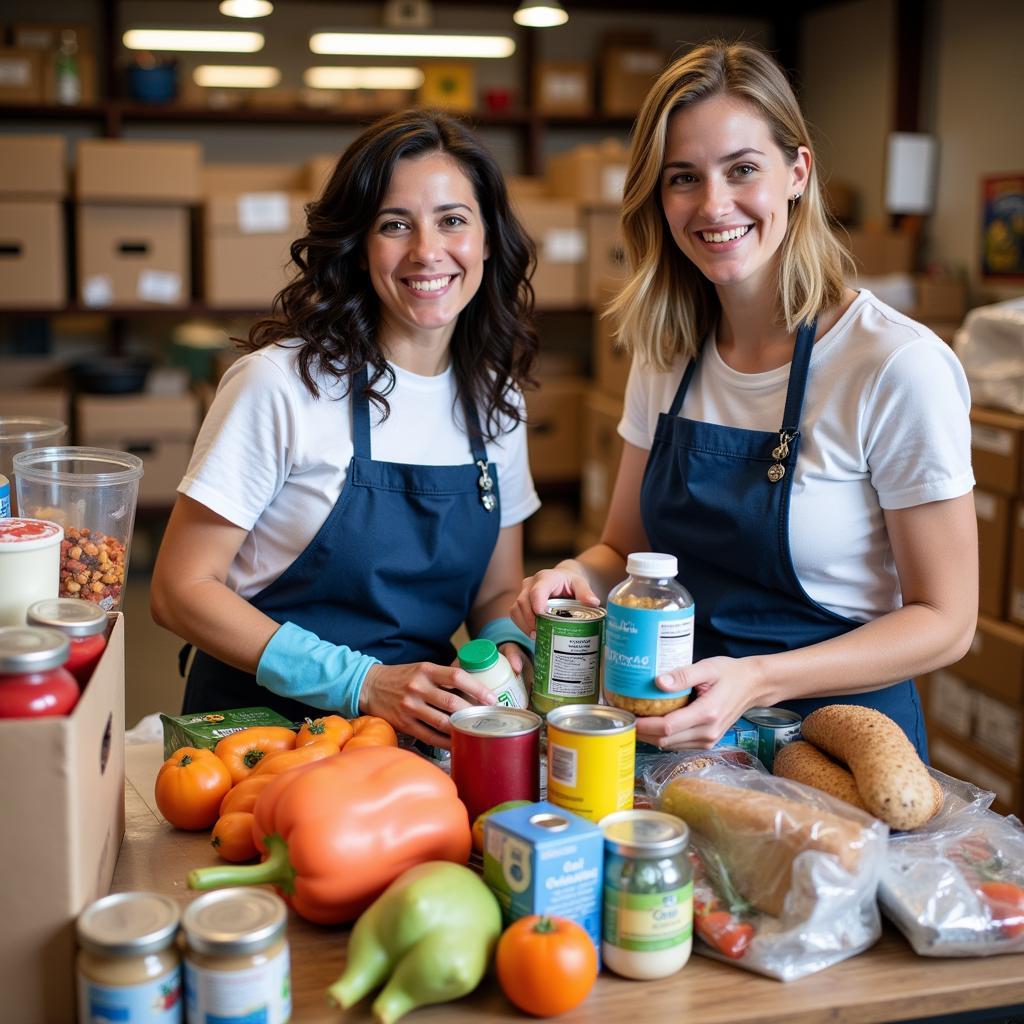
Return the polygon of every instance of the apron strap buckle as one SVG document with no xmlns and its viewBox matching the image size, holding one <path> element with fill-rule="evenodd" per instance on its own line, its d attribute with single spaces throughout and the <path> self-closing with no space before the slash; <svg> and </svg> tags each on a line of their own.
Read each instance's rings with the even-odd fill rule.
<svg viewBox="0 0 1024 1024">
<path fill-rule="evenodd" d="M 480 475 L 477 482 L 478 488 L 480 492 L 480 500 L 486 512 L 492 512 L 497 505 L 497 500 L 496 496 L 493 492 L 493 481 L 489 474 L 489 468 L 485 459 L 476 460 L 475 464 L 480 471 Z"/>
<path fill-rule="evenodd" d="M 789 455 L 790 450 L 789 444 L 796 437 L 798 432 L 783 428 L 779 433 L 779 445 L 773 449 L 771 456 L 775 461 L 770 467 L 767 473 L 768 478 L 771 483 L 777 483 L 785 476 L 786 468 L 782 463 Z"/>
</svg>

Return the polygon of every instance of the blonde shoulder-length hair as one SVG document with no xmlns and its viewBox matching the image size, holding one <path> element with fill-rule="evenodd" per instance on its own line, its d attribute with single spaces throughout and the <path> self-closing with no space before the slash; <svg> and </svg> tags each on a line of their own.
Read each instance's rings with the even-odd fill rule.
<svg viewBox="0 0 1024 1024">
<path fill-rule="evenodd" d="M 765 119 L 779 148 L 790 163 L 796 162 L 798 147 L 814 148 L 794 94 L 781 67 L 765 52 L 752 44 L 715 41 L 697 47 L 668 66 L 651 89 L 640 110 L 633 135 L 624 192 L 622 222 L 630 274 L 625 284 L 605 313 L 617 326 L 617 339 L 624 348 L 658 370 L 667 370 L 678 352 L 692 358 L 719 315 L 720 305 L 713 285 L 679 250 L 666 226 L 660 195 L 668 122 L 673 112 L 721 93 L 750 102 Z M 789 222 L 780 253 L 777 304 L 778 321 L 790 330 L 841 303 L 845 270 L 853 267 L 848 254 L 830 229 L 813 156 L 809 176 L 800 200 L 790 204 Z"/>
</svg>

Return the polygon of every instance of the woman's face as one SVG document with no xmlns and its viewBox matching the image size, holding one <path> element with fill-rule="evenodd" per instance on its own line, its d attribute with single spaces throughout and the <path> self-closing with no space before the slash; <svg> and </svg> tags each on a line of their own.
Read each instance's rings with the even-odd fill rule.
<svg viewBox="0 0 1024 1024">
<path fill-rule="evenodd" d="M 488 255 L 484 222 L 472 185 L 455 159 L 441 152 L 399 160 L 366 240 L 366 261 L 372 285 L 382 304 L 382 337 L 388 342 L 417 340 L 448 343 L 458 317 L 476 293 L 482 280 L 484 262 Z"/>
<path fill-rule="evenodd" d="M 772 137 L 770 126 L 753 105 L 739 98 L 718 94 L 676 111 L 669 119 L 661 181 L 661 201 L 670 232 L 680 250 L 718 289 L 742 287 L 744 294 L 773 283 L 777 272 L 776 257 L 787 229 L 790 198 L 803 190 L 810 167 L 810 152 L 801 146 L 795 164 L 790 165 Z"/>
</svg>

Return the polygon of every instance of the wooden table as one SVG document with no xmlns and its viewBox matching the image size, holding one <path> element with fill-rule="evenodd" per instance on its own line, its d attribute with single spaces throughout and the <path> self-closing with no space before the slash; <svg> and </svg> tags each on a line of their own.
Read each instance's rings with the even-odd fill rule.
<svg viewBox="0 0 1024 1024">
<path fill-rule="evenodd" d="M 714 1024 L 753 1022 L 784 1024 L 890 1022 L 1024 1004 L 1024 955 L 966 959 L 918 958 L 898 933 L 887 926 L 879 943 L 868 952 L 798 982 L 782 983 L 695 955 L 679 974 L 660 981 L 637 983 L 603 973 L 585 1003 L 557 1020 L 566 1024 L 627 1021 Z M 190 868 L 218 862 L 207 833 L 187 833 L 173 829 L 160 817 L 153 800 L 153 782 L 162 757 L 158 743 L 127 747 L 126 834 L 113 881 L 113 890 L 145 890 L 166 893 L 186 905 L 195 894 L 186 888 L 185 877 Z M 295 1024 L 370 1021 L 369 999 L 344 1015 L 326 1004 L 323 991 L 343 972 L 348 929 L 313 926 L 291 913 L 288 930 L 291 952 Z M 417 1024 L 486 1020 L 528 1020 L 504 999 L 495 981 L 488 978 L 474 994 L 457 1002 L 419 1009 L 408 1019 Z"/>
</svg>

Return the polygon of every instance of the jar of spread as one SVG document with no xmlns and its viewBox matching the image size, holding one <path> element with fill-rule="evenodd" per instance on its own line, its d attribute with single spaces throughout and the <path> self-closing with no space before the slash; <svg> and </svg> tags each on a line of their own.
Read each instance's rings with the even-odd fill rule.
<svg viewBox="0 0 1024 1024">
<path fill-rule="evenodd" d="M 106 646 L 107 615 L 100 607 L 92 603 L 68 598 L 52 598 L 32 604 L 28 609 L 26 617 L 29 625 L 54 629 L 69 639 L 70 653 L 64 666 L 76 679 L 81 687 L 86 684 Z"/>
<path fill-rule="evenodd" d="M 69 643 L 66 637 L 52 629 L 23 626 L 0 628 L 0 719 L 68 715 L 79 699 L 80 691 L 76 680 L 63 666 L 68 657 Z"/>
<path fill-rule="evenodd" d="M 689 958 L 692 945 L 693 900 L 692 870 L 687 856 L 688 826 L 676 816 L 653 810 L 626 810 L 607 815 L 600 823 L 604 833 L 605 850 L 602 955 L 605 964 L 621 976 L 642 980 L 666 977 L 681 969 Z"/>
<path fill-rule="evenodd" d="M 480 638 L 465 643 L 458 650 L 459 666 L 490 689 L 494 694 L 499 705 L 517 709 L 529 708 L 529 696 L 522 678 L 515 673 L 506 657 L 498 651 L 497 647 L 491 640 Z"/>
<path fill-rule="evenodd" d="M 77 960 L 79 1024 L 104 1024 L 114 1020 L 131 1024 L 182 1024 L 183 1015 L 180 956 L 175 942 L 180 916 L 176 902 L 167 896 L 140 892 L 126 892 L 109 895 L 88 906 L 78 918 L 77 933 L 80 949 Z"/>
<path fill-rule="evenodd" d="M 284 901 L 266 889 L 243 887 L 212 891 L 197 898 L 186 908 L 182 920 L 185 945 L 186 1019 L 197 1024 L 217 1020 L 258 1020 L 267 1024 L 285 1024 L 291 1016 L 290 962 L 286 931 L 287 912 Z"/>
<path fill-rule="evenodd" d="M 15 517 L 0 519 L 0 626 L 21 626 L 25 624 L 26 609 L 35 601 L 58 596 L 59 576 L 61 544 L 64 534 L 62 527 L 47 520 Z"/>
</svg>

